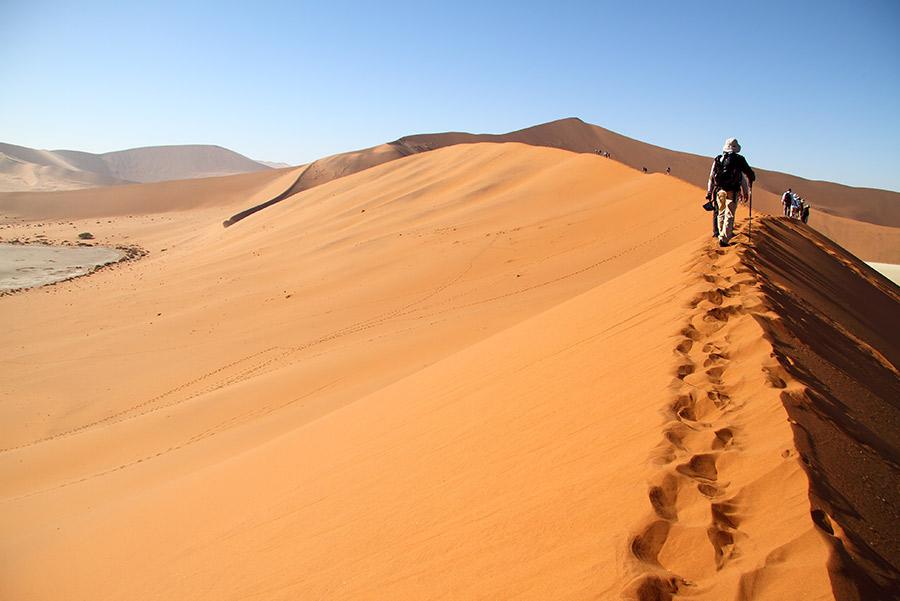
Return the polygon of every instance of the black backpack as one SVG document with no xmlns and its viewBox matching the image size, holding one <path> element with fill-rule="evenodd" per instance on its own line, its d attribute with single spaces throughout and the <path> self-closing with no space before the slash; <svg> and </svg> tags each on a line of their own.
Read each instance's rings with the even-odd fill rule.
<svg viewBox="0 0 900 601">
<path fill-rule="evenodd" d="M 725 153 L 715 158 L 714 179 L 714 183 L 717 188 L 729 191 L 736 191 L 740 189 L 742 175 L 738 159 L 736 153 Z"/>
</svg>

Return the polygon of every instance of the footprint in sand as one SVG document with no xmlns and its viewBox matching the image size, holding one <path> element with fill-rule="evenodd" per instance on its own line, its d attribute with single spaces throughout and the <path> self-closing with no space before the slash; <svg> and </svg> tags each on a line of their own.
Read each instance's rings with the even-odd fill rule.
<svg viewBox="0 0 900 601">
<path fill-rule="evenodd" d="M 732 316 L 743 313 L 743 308 L 739 306 L 735 306 L 731 306 L 715 307 L 707 311 L 703 318 L 706 322 L 727 322 Z"/>
<path fill-rule="evenodd" d="M 708 352 L 707 358 L 704 360 L 703 365 L 704 367 L 708 367 L 715 364 L 727 362 L 729 356 L 725 353 L 715 352 Z"/>
<path fill-rule="evenodd" d="M 658 555 L 666 541 L 671 527 L 671 523 L 663 518 L 652 522 L 648 525 L 638 534 L 633 537 L 631 544 L 631 549 L 632 555 L 640 561 L 658 566 Z"/>
<path fill-rule="evenodd" d="M 699 454 L 691 457 L 689 461 L 676 467 L 678 472 L 694 479 L 713 482 L 717 480 L 718 474 L 716 466 L 716 456 L 712 454 Z"/>
<path fill-rule="evenodd" d="M 677 368 L 676 375 L 677 378 L 683 380 L 687 376 L 695 372 L 695 365 L 688 363 L 686 363 L 681 365 Z"/>
<path fill-rule="evenodd" d="M 781 367 L 763 367 L 764 374 L 765 372 L 767 384 L 773 388 L 779 389 L 783 389 L 787 387 L 787 384 L 784 378 L 788 376 Z"/>
<path fill-rule="evenodd" d="M 734 431 L 730 428 L 726 427 L 715 431 L 715 439 L 712 444 L 712 448 L 715 450 L 720 450 L 728 447 L 733 443 L 734 437 Z"/>
<path fill-rule="evenodd" d="M 688 354 L 691 350 L 693 346 L 694 342 L 691 338 L 684 338 L 675 348 L 676 352 L 684 355 Z"/>
<path fill-rule="evenodd" d="M 679 486 L 677 477 L 672 474 L 668 473 L 663 476 L 659 484 L 651 486 L 648 492 L 648 496 L 651 504 L 657 516 L 663 519 L 673 521 L 677 519 L 677 513 L 676 504 Z"/>
</svg>

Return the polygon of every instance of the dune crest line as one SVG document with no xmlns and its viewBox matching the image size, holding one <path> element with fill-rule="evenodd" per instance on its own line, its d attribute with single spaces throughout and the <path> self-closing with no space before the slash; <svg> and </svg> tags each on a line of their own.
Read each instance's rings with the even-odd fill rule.
<svg viewBox="0 0 900 601">
<path fill-rule="evenodd" d="M 632 532 L 628 548 L 630 574 L 622 597 L 638 601 L 667 601 L 681 597 L 751 599 L 777 578 L 777 567 L 748 561 L 741 549 L 745 545 L 770 557 L 792 554 L 798 539 L 784 542 L 762 538 L 765 529 L 752 522 L 761 507 L 779 506 L 778 493 L 763 484 L 776 473 L 787 479 L 800 466 L 807 475 L 810 503 L 806 529 L 818 531 L 829 550 L 828 570 L 834 595 L 843 599 L 889 598 L 899 592 L 892 527 L 872 514 L 859 516 L 871 508 L 871 497 L 851 493 L 868 478 L 848 473 L 835 454 L 822 458 L 820 447 L 835 447 L 835 430 L 845 439 L 841 444 L 866 449 L 870 466 L 876 466 L 882 487 L 874 496 L 885 504 L 896 503 L 897 492 L 887 490 L 900 474 L 886 428 L 879 433 L 860 426 L 842 412 L 859 413 L 861 403 L 876 407 L 897 398 L 893 354 L 881 344 L 891 337 L 871 342 L 872 331 L 852 331 L 833 323 L 831 344 L 844 347 L 846 355 L 863 355 L 872 365 L 867 375 L 878 382 L 876 388 L 861 382 L 862 393 L 845 385 L 836 395 L 834 369 L 859 367 L 831 356 L 831 382 L 814 377 L 812 348 L 799 340 L 805 335 L 817 335 L 814 328 L 800 329 L 817 318 L 803 299 L 778 280 L 786 273 L 822 286 L 821 276 L 809 264 L 790 265 L 792 248 L 798 235 L 818 246 L 823 268 L 830 263 L 831 273 L 843 280 L 851 273 L 877 309 L 889 310 L 900 305 L 898 291 L 859 268 L 859 261 L 807 227 L 766 217 L 751 244 L 743 230 L 738 248 L 722 250 L 707 242 L 691 268 L 698 283 L 688 305 L 690 313 L 673 349 L 676 361 L 659 444 L 649 458 L 655 469 L 648 483 L 649 514 Z M 780 452 L 780 462 L 762 442 L 760 411 L 770 413 L 782 404 L 795 441 Z M 730 376 L 729 367 L 736 363 L 760 366 L 756 381 Z M 881 418 L 896 422 L 896 412 L 882 406 Z M 765 472 L 752 464 L 761 461 L 768 463 Z M 755 337 L 764 344 L 746 344 Z M 809 257 L 812 252 L 798 252 L 796 256 Z M 859 532 L 864 522 L 870 533 Z"/>
</svg>

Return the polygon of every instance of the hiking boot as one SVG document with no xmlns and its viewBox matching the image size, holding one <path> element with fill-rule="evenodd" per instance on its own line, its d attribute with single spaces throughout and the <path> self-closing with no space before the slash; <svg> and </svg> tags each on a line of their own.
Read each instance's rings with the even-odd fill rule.
<svg viewBox="0 0 900 601">
<path fill-rule="evenodd" d="M 726 239 L 722 238 L 720 239 L 719 240 L 719 246 L 722 247 L 727 247 L 729 246 L 729 242 Z"/>
</svg>

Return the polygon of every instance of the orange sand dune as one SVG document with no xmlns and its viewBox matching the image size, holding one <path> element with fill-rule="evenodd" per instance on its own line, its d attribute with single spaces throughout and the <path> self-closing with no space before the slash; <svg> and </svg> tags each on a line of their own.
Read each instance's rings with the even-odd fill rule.
<svg viewBox="0 0 900 601">
<path fill-rule="evenodd" d="M 404 157 L 307 189 L 226 230 L 216 217 L 243 191 L 278 193 L 294 183 L 300 171 L 284 171 L 278 180 L 228 178 L 196 196 L 171 187 L 156 206 L 180 211 L 104 221 L 56 212 L 46 224 L 8 222 L 3 235 L 65 237 L 91 224 L 101 242 L 131 241 L 151 250 L 147 258 L 81 279 L 1 298 L 0 510 L 0 597 L 19 599 L 433 599 L 670 599 L 673 595 L 706 599 L 858 598 L 858 586 L 886 587 L 843 532 L 825 533 L 811 514 L 810 481 L 782 401 L 784 393 L 816 388 L 816 381 L 783 368 L 769 338 L 781 310 L 767 286 L 784 260 L 759 239 L 779 226 L 756 222 L 755 250 L 714 248 L 707 235 L 708 215 L 696 208 L 697 187 L 663 175 L 646 176 L 598 156 L 518 144 L 473 144 Z M 883 282 L 865 270 L 854 290 L 889 308 L 897 304 Z M 800 243 L 807 229 L 790 226 L 785 241 L 803 257 L 813 254 Z M 843 334 L 862 348 L 881 348 L 850 324 Z M 852 386 L 840 391 L 842 404 L 856 403 Z M 839 254 L 829 242 L 816 237 L 816 248 Z M 827 285 L 843 285 L 838 269 Z M 841 512 L 822 509 L 841 525 Z"/>
<path fill-rule="evenodd" d="M 378 165 L 413 154 L 401 146 L 394 144 L 383 144 L 371 148 L 332 155 L 312 162 L 299 172 L 292 185 L 264 202 L 252 204 L 225 220 L 222 225 L 228 227 L 247 217 L 282 201 L 298 193 L 338 178 L 353 174 Z"/>
<path fill-rule="evenodd" d="M 245 203 L 267 199 L 280 193 L 291 186 L 304 167 L 288 168 L 229 176 L 128 185 L 79 190 L 47 192 L 24 192 L 0 194 L 0 215 L 8 219 L 35 220 L 84 219 L 82 218 L 152 214 L 190 210 L 206 207 L 221 207 L 241 206 Z"/>
<path fill-rule="evenodd" d="M 712 156 L 721 151 L 717 148 L 711 148 L 709 157 L 666 149 L 633 139 L 575 118 L 568 118 L 500 135 L 452 133 L 444 134 L 422 134 L 401 138 L 396 144 L 420 151 L 462 143 L 485 142 L 516 142 L 553 147 L 584 153 L 602 150 L 610 153 L 611 157 L 636 169 L 646 167 L 650 172 L 663 173 L 669 166 L 672 170 L 672 175 L 706 189 Z M 778 199 L 789 186 L 799 192 L 815 206 L 817 211 L 880 225 L 900 228 L 900 193 L 876 189 L 852 187 L 830 182 L 814 181 L 788 174 L 755 168 L 758 178 L 755 188 L 776 195 Z M 771 213 L 780 214 L 780 199 L 778 204 L 767 208 Z M 752 156 L 752 148 L 747 148 L 748 156 Z"/>
<path fill-rule="evenodd" d="M 316 161 L 300 174 L 293 187 L 272 198 L 250 204 L 224 222 L 229 225 L 288 198 L 295 193 L 385 162 L 413 154 L 458 144 L 490 142 L 497 143 L 513 142 L 561 149 L 581 153 L 595 153 L 600 150 L 610 153 L 612 159 L 638 169 L 645 167 L 652 173 L 662 173 L 671 167 L 673 176 L 705 189 L 712 158 L 666 149 L 632 139 L 575 118 L 551 122 L 502 135 L 457 133 L 423 134 L 404 137 L 394 142 L 363 150 L 339 154 Z M 802 194 L 814 207 L 812 225 L 868 261 L 900 263 L 900 194 L 890 191 L 851 187 L 829 182 L 817 182 L 790 175 L 756 168 L 758 179 L 754 191 L 755 210 L 771 214 L 782 214 L 781 195 L 789 187 Z"/>
<path fill-rule="evenodd" d="M 762 169 L 754 166 L 758 177 L 754 190 L 754 209 L 776 215 L 782 214 L 780 197 L 788 187 L 801 194 L 813 207 L 812 225 L 856 254 L 871 261 L 900 262 L 900 193 L 884 190 L 846 186 L 831 182 L 815 181 L 788 174 Z M 716 148 L 710 148 L 710 157 L 671 150 L 636 140 L 575 118 L 568 118 L 500 135 L 455 133 L 427 134 L 403 137 L 395 143 L 417 152 L 463 143 L 488 142 L 517 142 L 559 148 L 582 153 L 592 153 L 600 150 L 610 153 L 611 158 L 639 170 L 645 167 L 652 173 L 662 173 L 671 168 L 673 176 L 705 189 L 713 156 L 720 151 Z M 752 162 L 752 147 L 746 151 Z"/>
<path fill-rule="evenodd" d="M 897 410 L 900 399 L 900 323 L 897 316 L 900 293 L 897 286 L 811 229 L 786 220 L 764 222 L 756 247 L 746 260 L 759 275 L 762 288 L 777 318 L 759 317 L 779 361 L 789 375 L 806 386 L 787 386 L 781 397 L 794 424 L 795 436 L 811 476 L 813 516 L 824 530 L 838 533 L 838 557 L 841 567 L 866 585 L 867 599 L 900 597 L 900 539 L 897 535 L 898 482 L 900 478 L 900 421 Z"/>
</svg>

